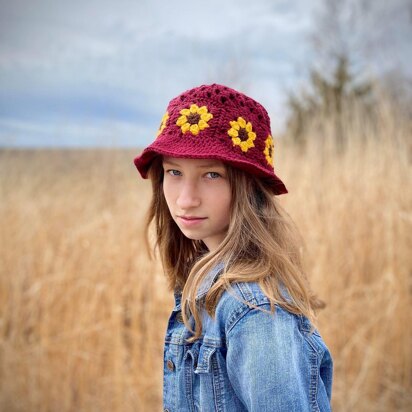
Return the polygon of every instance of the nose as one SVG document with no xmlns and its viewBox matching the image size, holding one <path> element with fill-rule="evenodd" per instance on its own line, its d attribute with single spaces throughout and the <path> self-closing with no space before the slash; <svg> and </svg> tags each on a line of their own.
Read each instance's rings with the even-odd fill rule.
<svg viewBox="0 0 412 412">
<path fill-rule="evenodd" d="M 200 197 L 196 186 L 193 182 L 187 181 L 183 182 L 180 188 L 176 202 L 177 205 L 180 209 L 185 210 L 197 207 L 200 205 Z"/>
</svg>

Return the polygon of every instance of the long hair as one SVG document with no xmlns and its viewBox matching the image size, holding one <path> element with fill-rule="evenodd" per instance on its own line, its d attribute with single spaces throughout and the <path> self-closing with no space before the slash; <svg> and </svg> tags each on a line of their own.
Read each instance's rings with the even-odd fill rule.
<svg viewBox="0 0 412 412">
<path fill-rule="evenodd" d="M 201 310 L 204 308 L 210 316 L 214 317 L 216 306 L 221 295 L 227 289 L 230 293 L 232 283 L 241 282 L 257 282 L 270 301 L 270 312 L 274 313 L 276 304 L 293 313 L 305 315 L 316 326 L 316 310 L 326 306 L 312 293 L 303 266 L 300 252 L 303 241 L 297 228 L 287 212 L 282 209 L 270 188 L 265 182 L 241 170 L 225 164 L 232 193 L 230 212 L 231 217 L 227 233 L 223 241 L 215 251 L 210 252 L 201 240 L 192 240 L 185 237 L 171 217 L 163 192 L 163 175 L 162 158 L 158 157 L 152 163 L 149 174 L 152 184 L 153 194 L 146 221 L 146 243 L 149 247 L 149 232 L 153 222 L 155 227 L 155 244 L 153 248 L 158 249 L 168 283 L 169 290 L 182 292 L 182 315 L 185 326 L 194 334 L 186 341 L 193 342 L 200 338 L 202 330 Z M 212 286 L 201 304 L 196 301 L 196 294 L 205 277 L 214 266 L 223 262 L 224 266 L 223 272 Z M 195 322 L 194 332 L 188 321 L 191 313 Z M 289 295 L 288 299 L 281 290 L 282 283 Z M 244 301 L 249 306 L 262 310 L 254 305 Z"/>
</svg>

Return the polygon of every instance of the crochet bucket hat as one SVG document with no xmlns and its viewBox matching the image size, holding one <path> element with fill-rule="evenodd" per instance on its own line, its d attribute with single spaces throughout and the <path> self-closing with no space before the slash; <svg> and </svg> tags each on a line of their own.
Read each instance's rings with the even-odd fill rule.
<svg viewBox="0 0 412 412">
<path fill-rule="evenodd" d="M 284 183 L 275 174 L 273 165 L 274 143 L 271 135 L 270 120 L 267 112 L 263 106 L 251 98 L 231 88 L 217 84 L 202 85 L 184 92 L 171 100 L 162 119 L 154 142 L 144 149 L 142 153 L 134 159 L 134 163 L 143 178 L 147 178 L 147 174 L 153 159 L 157 156 L 163 156 L 194 158 L 206 158 L 217 159 L 250 173 L 266 181 L 276 195 L 288 193 Z"/>
</svg>

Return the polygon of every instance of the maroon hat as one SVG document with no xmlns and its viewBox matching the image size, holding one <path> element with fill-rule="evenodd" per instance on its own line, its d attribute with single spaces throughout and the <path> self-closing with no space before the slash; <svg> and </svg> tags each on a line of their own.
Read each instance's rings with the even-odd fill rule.
<svg viewBox="0 0 412 412">
<path fill-rule="evenodd" d="M 270 120 L 267 112 L 263 106 L 251 98 L 231 88 L 217 84 L 200 86 L 186 91 L 171 100 L 163 117 L 154 142 L 144 149 L 142 153 L 134 159 L 134 163 L 143 178 L 147 178 L 148 170 L 153 159 L 160 155 L 185 158 L 206 158 L 217 159 L 243 170 L 265 180 L 271 187 L 274 193 L 278 195 L 288 193 L 284 184 L 274 173 L 273 163 L 274 143 L 271 135 Z"/>
</svg>

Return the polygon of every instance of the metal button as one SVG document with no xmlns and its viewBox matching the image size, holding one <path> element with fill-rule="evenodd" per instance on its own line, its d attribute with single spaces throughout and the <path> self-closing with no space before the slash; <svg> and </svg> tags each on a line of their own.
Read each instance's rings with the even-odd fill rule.
<svg viewBox="0 0 412 412">
<path fill-rule="evenodd" d="M 169 412 L 169 409 L 164 409 L 164 412 Z"/>
<path fill-rule="evenodd" d="M 170 371 L 174 371 L 175 367 L 175 366 L 172 360 L 169 359 L 167 362 L 167 367 Z"/>
<path fill-rule="evenodd" d="M 176 320 L 180 323 L 183 323 L 183 318 L 182 313 L 183 312 L 179 311 L 176 316 Z"/>
</svg>

